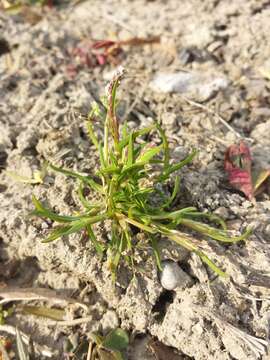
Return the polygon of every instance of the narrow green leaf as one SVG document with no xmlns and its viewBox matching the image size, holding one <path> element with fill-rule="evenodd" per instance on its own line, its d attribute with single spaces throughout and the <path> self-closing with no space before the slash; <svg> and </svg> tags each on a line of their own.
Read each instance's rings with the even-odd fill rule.
<svg viewBox="0 0 270 360">
<path fill-rule="evenodd" d="M 29 216 L 34 216 L 51 219 L 52 220 L 61 223 L 69 223 L 76 220 L 80 219 L 80 217 L 75 217 L 60 215 L 57 214 L 49 211 L 40 211 L 34 210 L 29 213 Z"/>
<path fill-rule="evenodd" d="M 156 126 L 159 133 L 161 137 L 163 142 L 164 156 L 164 169 L 166 172 L 166 170 L 169 166 L 170 155 L 168 141 L 165 132 L 162 128 L 160 124 L 156 123 Z"/>
<path fill-rule="evenodd" d="M 135 163 L 131 165 L 123 168 L 118 178 L 118 182 L 120 183 L 122 182 L 127 178 L 131 181 L 133 178 L 134 180 L 134 173 L 136 172 L 137 180 L 139 179 L 138 175 L 140 170 L 144 169 L 145 164 L 143 163 Z"/>
<path fill-rule="evenodd" d="M 215 264 L 206 254 L 201 251 L 195 251 L 196 254 L 200 257 L 202 261 L 210 267 L 215 273 L 221 277 L 223 277 L 225 278 L 229 276 L 224 272 L 217 266 Z"/>
<path fill-rule="evenodd" d="M 197 254 L 202 260 L 205 263 L 216 273 L 220 276 L 223 277 L 227 277 L 227 274 L 217 267 L 204 252 L 200 250 L 197 246 L 193 244 L 191 239 L 178 232 L 174 230 L 169 231 L 171 230 L 164 228 L 163 229 L 163 234 L 165 235 L 171 240 L 182 246 L 188 250 Z"/>
<path fill-rule="evenodd" d="M 129 136 L 128 151 L 128 156 L 126 166 L 131 166 L 134 162 L 134 147 L 133 136 L 133 132 L 131 132 Z"/>
<path fill-rule="evenodd" d="M 188 212 L 188 209 L 196 210 L 197 209 L 192 207 L 190 208 L 186 208 L 178 210 L 172 212 L 158 211 L 153 214 L 149 213 L 148 212 L 146 216 L 150 219 L 153 220 L 173 220 L 175 221 L 180 220 L 179 223 L 181 223 L 183 216 L 188 213 L 188 214 L 192 211 Z"/>
<path fill-rule="evenodd" d="M 57 166 L 50 164 L 50 168 L 57 172 L 61 173 L 68 176 L 76 178 L 88 184 L 91 188 L 100 193 L 103 193 L 103 187 L 88 176 L 84 176 L 80 174 L 73 171 L 57 167 Z"/>
<path fill-rule="evenodd" d="M 179 189 L 180 181 L 180 177 L 178 176 L 176 176 L 174 186 L 173 192 L 172 193 L 168 200 L 161 206 L 164 208 L 166 208 L 170 206 L 174 200 L 177 195 Z"/>
<path fill-rule="evenodd" d="M 46 239 L 42 240 L 42 243 L 48 243 L 58 239 L 59 238 L 65 235 L 68 235 L 77 231 L 81 230 L 84 227 L 82 226 L 77 229 L 73 231 L 71 230 L 73 229 L 72 225 L 68 225 L 70 226 L 56 226 L 54 229 Z"/>
<path fill-rule="evenodd" d="M 51 242 L 63 236 L 65 236 L 78 232 L 87 226 L 87 225 L 96 223 L 97 222 L 105 220 L 107 216 L 104 214 L 100 215 L 94 216 L 93 217 L 79 220 L 77 221 L 72 222 L 70 225 L 66 226 L 62 226 L 56 227 L 46 239 L 41 242 L 45 243 Z"/>
<path fill-rule="evenodd" d="M 145 143 L 136 144 L 136 148 L 134 143 L 134 159 L 136 159 L 139 155 L 139 154 L 143 152 L 143 150 L 147 145 L 146 141 Z"/>
<path fill-rule="evenodd" d="M 114 153 L 114 152 L 111 151 L 109 154 L 109 158 L 111 162 L 112 165 L 116 167 L 119 167 L 118 162 L 118 160 Z"/>
<path fill-rule="evenodd" d="M 116 94 L 119 83 L 120 80 L 122 75 L 119 72 L 112 80 L 109 85 L 108 90 L 108 106 L 107 117 L 109 121 L 107 121 L 107 126 L 109 126 L 108 130 L 111 134 L 114 141 L 114 150 L 119 150 L 119 126 L 116 115 Z M 107 155 L 105 158 L 107 159 Z"/>
<path fill-rule="evenodd" d="M 182 218 L 180 224 L 199 232 L 221 242 L 232 243 L 238 242 L 242 240 L 244 240 L 250 235 L 252 231 L 251 229 L 247 229 L 241 236 L 231 237 L 230 236 L 226 231 L 214 228 L 206 224 L 201 223 L 190 219 Z"/>
<path fill-rule="evenodd" d="M 40 211 L 44 211 L 44 209 L 46 210 L 43 206 L 41 202 L 35 197 L 35 195 L 32 196 L 32 201 L 36 209 L 36 210 Z"/>
<path fill-rule="evenodd" d="M 55 213 L 49 209 L 45 208 L 39 200 L 33 195 L 32 200 L 34 205 L 36 209 L 30 213 L 30 215 L 48 218 L 54 221 L 59 222 L 65 223 L 66 222 L 68 223 L 73 221 L 80 220 L 83 216 L 84 215 L 78 216 L 71 216 L 59 215 Z"/>
<path fill-rule="evenodd" d="M 134 142 L 137 137 L 145 135 L 149 133 L 154 129 L 157 127 L 154 125 L 151 126 L 147 127 L 133 132 L 133 141 L 134 139 Z M 127 144 L 128 146 L 129 140 L 129 135 L 127 136 L 121 140 L 119 144 L 119 148 L 122 150 Z"/>
<path fill-rule="evenodd" d="M 85 184 L 82 182 L 80 182 L 77 193 L 80 201 L 85 208 L 91 210 L 89 209 L 94 209 L 99 207 L 99 205 L 97 204 L 91 204 L 86 198 L 83 193 Z"/>
<path fill-rule="evenodd" d="M 22 308 L 22 310 L 23 314 L 34 315 L 36 316 L 48 318 L 53 320 L 60 321 L 64 320 L 65 316 L 65 311 L 60 309 L 49 308 L 44 306 L 32 306 L 24 305 Z"/>
<path fill-rule="evenodd" d="M 99 145 L 99 155 L 100 159 L 101 169 L 103 169 L 107 167 L 107 163 L 104 156 L 104 150 L 101 143 Z"/>
<path fill-rule="evenodd" d="M 116 95 L 117 89 L 119 85 L 119 80 L 117 79 L 114 83 L 112 88 L 111 99 L 112 103 L 113 113 L 115 113 L 116 105 Z"/>
<path fill-rule="evenodd" d="M 162 145 L 158 146 L 153 148 L 151 148 L 138 157 L 136 161 L 138 163 L 146 164 L 148 162 L 156 155 L 162 150 Z"/>
<path fill-rule="evenodd" d="M 173 165 L 170 165 L 164 173 L 159 178 L 158 177 L 159 181 L 163 181 L 167 179 L 172 173 L 179 170 L 184 166 L 191 162 L 195 156 L 196 156 L 197 152 L 195 149 L 191 154 L 186 157 L 185 159 L 178 163 Z"/>
<path fill-rule="evenodd" d="M 162 267 L 161 262 L 160 254 L 157 243 L 157 240 L 155 236 L 150 235 L 150 238 L 154 253 L 156 261 L 157 266 L 160 271 L 162 271 Z"/>
<path fill-rule="evenodd" d="M 112 273 L 112 279 L 114 283 L 116 279 L 116 273 L 124 247 L 124 235 L 123 231 L 120 235 L 120 232 L 116 229 L 116 225 L 115 223 L 112 232 L 112 240 L 110 250 L 111 250 L 111 254 L 109 260 L 109 267 Z"/>
<path fill-rule="evenodd" d="M 125 219 L 123 220 L 131 224 L 140 229 L 150 233 L 155 234 L 157 231 L 153 228 L 149 226 L 143 224 L 138 221 L 135 220 L 128 217 L 125 217 L 120 215 L 120 219 L 121 218 Z"/>
<path fill-rule="evenodd" d="M 227 226 L 224 220 L 218 216 L 214 214 L 209 213 L 205 213 L 197 211 L 193 211 L 195 212 L 190 212 L 187 214 L 186 215 L 187 217 L 198 218 L 204 218 L 208 219 L 212 222 L 214 222 L 220 225 L 222 229 L 226 231 L 227 230 Z"/>
<path fill-rule="evenodd" d="M 105 249 L 105 248 L 104 244 L 101 243 L 97 240 L 95 235 L 92 229 L 91 225 L 88 224 L 86 227 L 88 234 L 88 235 L 96 250 L 99 255 L 102 256 Z"/>
<path fill-rule="evenodd" d="M 124 138 L 128 136 L 128 129 L 127 120 L 125 120 L 123 125 L 122 128 L 122 138 Z"/>
<path fill-rule="evenodd" d="M 132 247 L 131 233 L 129 225 L 124 221 L 121 219 L 120 218 L 119 223 L 122 228 L 125 240 L 125 246 L 123 246 L 123 249 L 126 248 L 131 251 Z"/>
<path fill-rule="evenodd" d="M 99 173 L 104 174 L 110 175 L 111 174 L 119 174 L 121 171 L 122 170 L 118 167 L 114 165 L 110 165 L 112 166 L 108 166 L 100 170 Z"/>
</svg>

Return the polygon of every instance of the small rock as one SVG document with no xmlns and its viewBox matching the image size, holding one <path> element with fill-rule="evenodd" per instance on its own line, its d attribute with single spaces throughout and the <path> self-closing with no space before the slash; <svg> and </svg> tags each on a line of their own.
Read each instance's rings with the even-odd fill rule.
<svg viewBox="0 0 270 360">
<path fill-rule="evenodd" d="M 214 95 L 220 90 L 226 89 L 229 83 L 228 79 L 224 76 L 219 74 L 214 75 L 212 74 L 191 73 L 185 72 L 180 72 L 176 73 L 162 73 L 158 74 L 150 84 L 150 87 L 155 91 L 167 93 L 174 92 L 183 94 L 197 101 L 206 101 Z"/>
<path fill-rule="evenodd" d="M 167 290 L 174 290 L 175 288 L 179 287 L 183 288 L 187 286 L 191 283 L 191 279 L 188 274 L 187 274 L 179 267 L 177 263 L 169 260 L 167 260 L 162 262 L 162 267 L 163 269 L 161 273 L 160 280 L 162 287 L 166 289 Z"/>
<path fill-rule="evenodd" d="M 270 146 L 270 139 L 269 135 L 270 129 L 270 121 L 266 121 L 268 122 L 257 124 L 259 125 L 255 126 L 250 135 L 251 137 L 252 138 L 263 144 L 267 146 Z"/>
<path fill-rule="evenodd" d="M 37 131 L 30 127 L 28 127 L 28 128 L 21 132 L 20 134 L 17 138 L 17 147 L 20 152 L 22 152 L 29 149 L 35 148 L 36 144 L 37 146 L 38 139 L 38 135 Z"/>
<path fill-rule="evenodd" d="M 187 155 L 187 149 L 185 147 L 181 146 L 176 146 L 173 150 L 173 151 L 174 156 L 177 156 L 177 158 L 182 158 L 182 159 L 186 157 Z"/>
<path fill-rule="evenodd" d="M 194 333 L 199 337 L 203 334 L 204 330 L 200 323 L 199 322 L 193 326 L 192 329 L 193 333 Z"/>
<path fill-rule="evenodd" d="M 200 257 L 193 253 L 192 252 L 190 258 L 188 262 L 190 266 L 191 270 L 191 274 L 197 278 L 200 282 L 201 283 L 206 283 L 208 280 L 208 275 L 206 270 L 200 258 Z"/>
<path fill-rule="evenodd" d="M 180 51 L 178 56 L 180 61 L 182 65 L 185 65 L 193 61 L 193 54 L 189 51 L 190 50 L 185 48 Z"/>
<path fill-rule="evenodd" d="M 6 126 L 4 124 L 0 124 L 0 152 L 4 152 L 8 149 L 10 149 L 12 148 L 11 135 L 12 135 L 10 129 Z"/>
<path fill-rule="evenodd" d="M 180 50 L 178 57 L 181 63 L 181 64 L 185 65 L 192 62 L 196 61 L 197 62 L 203 62 L 209 60 L 210 58 L 209 54 L 207 52 L 196 47 L 192 47 L 188 48 L 184 48 Z"/>
<path fill-rule="evenodd" d="M 116 328 L 119 327 L 119 320 L 117 315 L 115 311 L 111 310 L 108 310 L 103 316 L 101 320 L 101 323 L 104 334 L 111 330 Z"/>
<path fill-rule="evenodd" d="M 262 204 L 263 209 L 264 209 L 268 211 L 270 211 L 270 201 L 268 200 L 269 201 L 264 201 Z"/>
<path fill-rule="evenodd" d="M 192 46 L 200 48 L 206 48 L 209 43 L 213 42 L 213 37 L 211 29 L 209 25 L 210 24 L 200 24 L 200 28 L 199 31 L 196 23 L 191 21 L 188 25 L 186 29 L 186 33 L 182 36 L 183 43 Z"/>
<path fill-rule="evenodd" d="M 267 225 L 265 229 L 264 230 L 265 235 L 270 236 L 270 225 Z"/>
<path fill-rule="evenodd" d="M 176 114 L 167 112 L 165 112 L 162 116 L 162 122 L 164 126 L 168 131 L 172 131 L 177 129 L 177 118 Z"/>
<path fill-rule="evenodd" d="M 214 212 L 214 214 L 220 217 L 225 220 L 229 218 L 229 213 L 227 209 L 228 208 L 222 207 L 217 208 Z"/>
</svg>

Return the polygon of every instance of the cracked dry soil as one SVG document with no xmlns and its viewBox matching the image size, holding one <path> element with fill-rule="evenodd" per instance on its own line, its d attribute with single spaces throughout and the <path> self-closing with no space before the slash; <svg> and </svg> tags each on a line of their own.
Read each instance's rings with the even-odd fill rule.
<svg viewBox="0 0 270 360">
<path fill-rule="evenodd" d="M 46 287 L 88 303 L 92 321 L 76 327 L 62 327 L 50 324 L 46 319 L 19 315 L 12 317 L 9 321 L 31 336 L 36 343 L 48 346 L 54 351 L 54 359 L 62 359 L 67 339 L 76 343 L 93 330 L 107 331 L 119 325 L 133 334 L 127 357 L 134 360 L 163 359 L 162 355 L 152 352 L 148 340 L 152 338 L 178 350 L 175 359 L 216 360 L 270 359 L 266 345 L 259 346 L 259 339 L 269 342 L 270 280 L 269 248 L 270 230 L 270 197 L 266 194 L 261 195 L 255 206 L 228 186 L 223 169 L 223 159 L 225 148 L 239 138 L 208 112 L 188 104 L 180 93 L 158 93 L 149 86 L 156 74 L 181 71 L 201 73 L 219 73 L 227 79 L 226 87 L 212 94 L 203 104 L 219 113 L 235 131 L 249 142 L 255 163 L 265 168 L 270 166 L 270 65 L 269 61 L 270 5 L 268 1 L 243 0 L 225 1 L 176 1 L 117 0 L 103 1 L 94 0 L 57 7 L 46 12 L 36 24 L 29 23 L 24 17 L 0 13 L 0 35 L 8 44 L 8 51 L 0 51 L 0 281 L 8 286 L 27 287 Z M 167 133 L 174 160 L 179 160 L 192 148 L 200 149 L 196 160 L 181 172 L 181 187 L 176 206 L 186 204 L 221 215 L 232 230 L 241 231 L 248 225 L 253 225 L 254 231 L 248 242 L 230 246 L 204 241 L 213 259 L 225 269 L 230 276 L 230 280 L 215 278 L 197 257 L 162 239 L 159 245 L 163 259 L 175 259 L 190 278 L 189 285 L 169 292 L 162 289 L 152 252 L 146 247 L 137 254 L 137 261 L 145 269 L 131 282 L 131 274 L 126 268 L 120 268 L 117 286 L 113 287 L 106 262 L 100 260 L 89 242 L 78 234 L 46 245 L 40 242 L 51 224 L 39 219 L 30 219 L 26 216 L 32 208 L 31 197 L 32 193 L 59 212 L 69 214 L 79 209 L 75 181 L 51 172 L 43 184 L 33 186 L 16 182 L 6 175 L 6 169 L 29 177 L 46 160 L 92 174 L 96 170 L 97 156 L 93 146 L 88 142 L 83 119 L 92 101 L 102 95 L 114 64 L 93 68 L 81 67 L 74 78 L 69 77 L 67 70 L 70 59 L 69 51 L 82 39 L 97 39 L 161 36 L 161 44 L 127 48 L 121 64 L 129 71 L 119 90 L 119 119 L 129 116 L 129 126 L 135 128 L 145 126 L 159 116 Z M 107 226 L 99 229 L 99 236 L 107 238 Z M 193 101 L 200 101 L 194 93 Z"/>
</svg>

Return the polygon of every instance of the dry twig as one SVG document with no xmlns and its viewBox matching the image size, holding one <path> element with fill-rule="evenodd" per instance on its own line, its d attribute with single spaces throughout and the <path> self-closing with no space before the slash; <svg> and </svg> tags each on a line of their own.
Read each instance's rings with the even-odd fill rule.
<svg viewBox="0 0 270 360">
<path fill-rule="evenodd" d="M 88 323 L 93 320 L 92 316 L 87 316 L 89 317 L 84 317 L 71 320 L 57 321 L 50 320 L 48 323 L 49 325 L 70 326 L 74 326 L 86 323 Z"/>
<path fill-rule="evenodd" d="M 233 133 L 240 139 L 242 139 L 243 138 L 231 125 L 230 126 L 226 120 L 213 110 L 206 106 L 194 101 L 189 99 L 186 97 L 182 95 L 180 96 L 189 104 L 203 110 L 208 113 L 215 117 L 218 121 L 224 125 L 229 131 Z M 253 139 L 249 138 L 245 138 L 246 139 L 250 141 L 253 141 Z"/>
<path fill-rule="evenodd" d="M 58 295 L 56 291 L 44 288 L 26 288 L 8 287 L 0 290 L 0 298 L 3 298 L 0 301 L 0 305 L 13 301 L 25 301 L 40 300 L 53 301 L 59 303 L 67 302 L 68 303 L 72 303 L 78 305 L 87 311 L 89 306 L 81 302 L 75 300 L 71 298 Z"/>
</svg>

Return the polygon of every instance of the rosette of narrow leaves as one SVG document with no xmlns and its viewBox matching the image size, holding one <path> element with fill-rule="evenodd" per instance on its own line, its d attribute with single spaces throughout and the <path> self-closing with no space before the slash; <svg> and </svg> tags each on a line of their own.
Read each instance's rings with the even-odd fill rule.
<svg viewBox="0 0 270 360">
<path fill-rule="evenodd" d="M 120 129 L 116 114 L 116 90 L 123 74 L 119 71 L 109 85 L 105 120 L 95 104 L 89 115 L 87 125 L 89 137 L 99 154 L 100 162 L 99 170 L 92 176 L 82 174 L 50 164 L 50 168 L 55 171 L 74 178 L 78 183 L 78 195 L 84 209 L 84 213 L 68 216 L 58 214 L 47 208 L 37 199 L 33 197 L 35 208 L 32 214 L 53 220 L 57 224 L 43 242 L 48 242 L 56 240 L 61 237 L 84 230 L 99 254 L 106 252 L 111 270 L 114 278 L 121 258 L 130 266 L 134 267 L 133 251 L 137 244 L 132 234 L 134 228 L 147 234 L 155 255 L 158 267 L 161 268 L 158 249 L 158 238 L 162 236 L 197 254 L 209 267 L 219 275 L 224 276 L 224 272 L 214 264 L 200 246 L 200 242 L 180 231 L 182 226 L 185 229 L 189 228 L 201 234 L 221 242 L 232 243 L 245 239 L 251 231 L 246 231 L 242 236 L 234 237 L 229 236 L 224 222 L 215 215 L 198 212 L 194 207 L 182 208 L 171 211 L 171 207 L 179 189 L 179 177 L 175 174 L 184 166 L 190 163 L 196 154 L 196 150 L 178 163 L 171 162 L 167 137 L 159 124 L 155 123 L 148 127 L 136 130 L 129 130 L 126 122 Z M 101 242 L 95 235 L 95 224 L 106 221 L 111 221 L 111 235 L 107 242 Z M 171 178 L 173 174 L 175 179 L 174 187 L 170 196 L 165 196 L 161 189 Z M 94 120 L 103 123 L 104 131 L 102 138 L 97 135 L 93 126 Z M 95 192 L 98 200 L 94 203 L 90 202 L 85 195 L 86 189 Z M 203 219 L 217 223 L 220 227 L 214 227 L 201 221 Z M 154 143 L 148 141 L 154 135 L 160 139 Z"/>
</svg>

